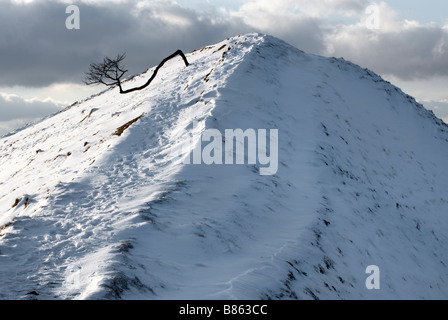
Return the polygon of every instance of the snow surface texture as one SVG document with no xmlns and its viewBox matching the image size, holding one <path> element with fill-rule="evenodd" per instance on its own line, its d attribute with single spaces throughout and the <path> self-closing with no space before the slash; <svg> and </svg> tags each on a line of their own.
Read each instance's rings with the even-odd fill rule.
<svg viewBox="0 0 448 320">
<path fill-rule="evenodd" d="M 409 96 L 371 72 L 342 59 L 326 58 L 307 54 L 271 36 L 250 34 L 235 37 L 188 54 L 189 68 L 179 58 L 169 61 L 148 89 L 123 96 L 114 88 L 71 106 L 59 113 L 0 139 L 0 299 L 448 299 L 448 196 L 448 127 Z M 187 165 L 171 155 L 187 137 L 194 120 L 200 124 L 190 134 L 197 143 L 205 129 L 279 129 L 279 169 L 275 176 L 261 176 L 255 165 Z M 377 265 L 381 272 L 381 290 L 367 290 L 365 283 L 368 265 Z M 124 89 L 144 83 L 153 74 L 151 70 L 124 83 Z"/>
</svg>

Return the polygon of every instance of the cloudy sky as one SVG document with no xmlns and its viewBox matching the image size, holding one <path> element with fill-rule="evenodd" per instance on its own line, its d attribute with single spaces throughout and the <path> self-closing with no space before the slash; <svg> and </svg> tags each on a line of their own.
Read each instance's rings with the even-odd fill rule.
<svg viewBox="0 0 448 320">
<path fill-rule="evenodd" d="M 393 0 L 377 2 L 358 0 L 137 0 L 0 0 L 0 135 L 57 111 L 64 107 L 104 89 L 100 87 L 88 87 L 82 84 L 83 75 L 91 62 L 99 62 L 104 57 L 126 52 L 127 56 L 125 63 L 131 74 L 137 74 L 158 63 L 177 49 L 187 52 L 222 40 L 230 36 L 251 32 L 267 33 L 278 37 L 307 52 L 327 56 L 341 57 L 374 71 L 404 90 L 448 122 L 448 0 Z M 79 7 L 79 29 L 67 29 L 66 20 L 72 15 L 65 10 L 70 4 Z"/>
</svg>

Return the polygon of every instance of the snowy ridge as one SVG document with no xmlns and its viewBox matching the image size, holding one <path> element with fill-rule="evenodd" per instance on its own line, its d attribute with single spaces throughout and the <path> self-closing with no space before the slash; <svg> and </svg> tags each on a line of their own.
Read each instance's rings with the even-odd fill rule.
<svg viewBox="0 0 448 320">
<path fill-rule="evenodd" d="M 0 298 L 75 299 L 347 299 L 448 298 L 447 210 L 448 170 L 444 164 L 448 156 L 448 127 L 403 92 L 372 73 L 342 59 L 330 59 L 307 54 L 273 37 L 255 34 L 232 38 L 187 54 L 190 66 L 186 68 L 180 59 L 169 61 L 148 89 L 122 96 L 113 88 L 0 140 Z M 197 144 L 204 130 L 213 128 L 222 132 L 226 129 L 279 129 L 279 170 L 275 176 L 260 176 L 254 165 L 186 165 L 172 155 L 190 135 Z M 381 290 L 367 291 L 365 268 L 373 264 L 381 268 Z M 123 83 L 125 88 L 144 83 L 151 74 L 150 70 Z M 192 131 L 193 120 L 200 124 Z"/>
</svg>

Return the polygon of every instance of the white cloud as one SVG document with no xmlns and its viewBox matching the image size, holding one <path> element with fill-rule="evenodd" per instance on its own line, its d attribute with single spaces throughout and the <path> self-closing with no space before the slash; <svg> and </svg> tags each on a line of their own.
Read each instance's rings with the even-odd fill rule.
<svg viewBox="0 0 448 320">
<path fill-rule="evenodd" d="M 325 40 L 327 50 L 326 55 L 342 56 L 345 58 L 384 75 L 392 75 L 404 80 L 427 79 L 437 76 L 444 76 L 448 75 L 448 30 L 439 26 L 435 23 L 421 24 L 415 21 L 405 20 L 398 20 L 397 15 L 392 8 L 383 2 L 379 4 L 381 19 L 380 30 L 371 30 L 366 27 L 364 18 L 356 24 L 340 25 L 327 34 Z"/>
<path fill-rule="evenodd" d="M 13 94 L 0 93 L 0 136 L 28 123 L 32 122 L 61 110 L 61 105 L 57 102 L 50 98 L 42 100 L 37 98 L 28 99 L 24 99 Z"/>
<path fill-rule="evenodd" d="M 20 4 L 20 5 L 24 4 L 28 4 L 34 2 L 34 0 L 11 0 L 12 3 L 16 4 Z"/>
<path fill-rule="evenodd" d="M 50 97 L 43 99 L 35 97 L 26 99 L 10 93 L 0 92 L 0 136 L 4 135 L 18 128 L 25 126 L 26 124 L 35 122 L 46 116 L 53 114 L 61 110 L 65 103 L 56 101 Z"/>
<path fill-rule="evenodd" d="M 308 17 L 319 18 L 323 18 L 335 15 L 348 16 L 359 15 L 368 6 L 369 2 L 365 0 L 324 0 L 320 1 L 310 0 L 278 0 L 274 1 L 268 0 L 249 0 L 244 3 L 236 13 L 244 15 L 249 13 L 251 15 L 258 13 L 266 14 L 271 17 L 279 16 L 288 16 L 288 17 L 304 15 Z M 260 23 L 262 19 L 261 18 L 257 20 L 259 21 L 251 19 L 252 23 Z"/>
<path fill-rule="evenodd" d="M 229 15 L 240 19 L 257 31 L 273 35 L 278 37 L 298 47 L 303 50 L 316 53 L 321 52 L 323 48 L 322 20 L 311 13 L 311 1 L 304 1 L 282 0 L 277 1 L 261 0 L 245 2 L 237 11 L 231 11 Z"/>
<path fill-rule="evenodd" d="M 341 56 L 362 66 L 369 68 L 382 75 L 393 75 L 404 80 L 427 79 L 437 76 L 448 76 L 448 26 L 441 27 L 434 23 L 422 24 L 414 20 L 401 19 L 396 11 L 385 2 L 372 3 L 368 1 L 340 0 L 313 1 L 308 0 L 248 0 L 236 11 L 232 11 L 231 15 L 241 18 L 245 23 L 262 32 L 271 34 L 281 38 L 305 51 L 330 56 Z M 371 5 L 377 8 L 379 24 L 378 30 L 373 30 L 367 26 L 372 13 L 366 10 Z"/>
</svg>

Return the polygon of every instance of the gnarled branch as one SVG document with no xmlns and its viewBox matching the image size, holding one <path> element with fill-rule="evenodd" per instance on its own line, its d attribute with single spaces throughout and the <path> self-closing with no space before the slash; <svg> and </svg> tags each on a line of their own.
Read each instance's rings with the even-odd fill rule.
<svg viewBox="0 0 448 320">
<path fill-rule="evenodd" d="M 142 86 L 125 90 L 122 89 L 121 79 L 128 70 L 126 70 L 121 66 L 121 62 L 125 59 L 125 54 L 118 55 L 116 59 L 111 59 L 107 57 L 104 58 L 103 63 L 98 64 L 92 63 L 86 76 L 84 83 L 88 85 L 101 84 L 108 86 L 118 85 L 121 94 L 125 94 L 143 89 L 149 86 L 151 82 L 155 79 L 160 68 L 168 61 L 179 55 L 181 56 L 186 66 L 189 66 L 189 62 L 184 54 L 181 50 L 177 50 L 177 51 L 162 61 L 156 68 L 150 79 Z"/>
</svg>

